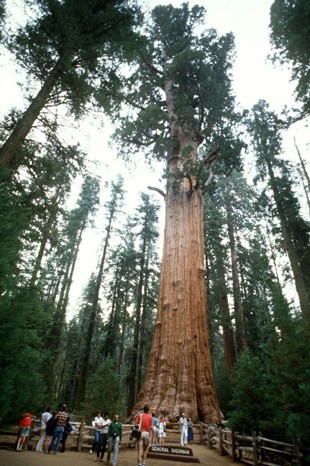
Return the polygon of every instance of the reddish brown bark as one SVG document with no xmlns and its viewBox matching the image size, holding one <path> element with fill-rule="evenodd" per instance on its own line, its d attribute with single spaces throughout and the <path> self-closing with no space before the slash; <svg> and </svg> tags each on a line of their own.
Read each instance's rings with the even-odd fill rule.
<svg viewBox="0 0 310 466">
<path fill-rule="evenodd" d="M 157 316 L 147 375 L 134 411 L 139 410 L 144 403 L 148 403 L 152 411 L 163 414 L 173 420 L 182 412 L 194 419 L 201 419 L 211 423 L 218 422 L 221 416 L 214 388 L 206 316 L 206 295 L 204 273 L 203 206 L 201 192 L 195 188 L 192 193 L 187 179 L 178 193 L 167 193 L 164 243 Z"/>
</svg>

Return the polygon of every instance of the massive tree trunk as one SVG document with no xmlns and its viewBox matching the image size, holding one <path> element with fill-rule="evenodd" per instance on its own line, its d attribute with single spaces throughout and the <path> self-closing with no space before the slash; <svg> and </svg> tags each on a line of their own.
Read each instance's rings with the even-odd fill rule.
<svg viewBox="0 0 310 466">
<path fill-rule="evenodd" d="M 218 422 L 221 416 L 214 387 L 206 317 L 206 296 L 204 270 L 203 202 L 200 189 L 194 189 L 185 177 L 178 191 L 170 192 L 166 195 L 166 210 L 164 242 L 157 315 L 152 346 L 147 374 L 134 412 L 146 403 L 150 405 L 151 411 L 163 414 L 173 420 L 182 412 L 196 420 L 201 419 L 210 423 Z"/>
</svg>

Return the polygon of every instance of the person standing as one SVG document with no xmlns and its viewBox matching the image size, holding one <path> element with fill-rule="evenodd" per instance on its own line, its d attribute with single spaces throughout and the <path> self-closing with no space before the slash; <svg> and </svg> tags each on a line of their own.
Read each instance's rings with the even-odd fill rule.
<svg viewBox="0 0 310 466">
<path fill-rule="evenodd" d="M 51 442 L 55 428 L 56 428 L 56 420 L 55 415 L 56 417 L 56 412 L 52 412 L 52 414 L 48 421 L 47 420 L 46 429 L 46 438 L 43 449 L 44 451 L 44 453 L 48 453 L 48 448 Z"/>
<path fill-rule="evenodd" d="M 52 440 L 48 448 L 48 453 L 50 453 L 52 449 L 53 451 L 54 449 L 54 454 L 57 454 L 60 442 L 64 433 L 64 429 L 69 416 L 67 412 L 67 406 L 63 404 L 60 410 L 56 415 L 55 417 L 56 421 L 56 426 L 53 435 Z"/>
<path fill-rule="evenodd" d="M 145 404 L 142 413 L 138 413 L 135 419 L 135 425 L 139 425 L 139 429 L 141 430 L 141 435 L 140 440 L 139 438 L 137 442 L 138 452 L 138 466 L 145 466 L 147 452 L 150 440 L 150 432 L 153 428 L 153 417 L 149 413 L 149 405 Z"/>
<path fill-rule="evenodd" d="M 116 466 L 117 464 L 119 448 L 119 445 L 122 439 L 122 424 L 120 421 L 120 416 L 116 414 L 114 418 L 114 421 L 111 422 L 108 429 L 108 439 L 109 445 L 107 463 L 108 465 L 110 462 L 110 456 L 112 451 L 113 451 L 112 466 Z"/>
<path fill-rule="evenodd" d="M 69 417 L 66 423 L 64 428 L 64 432 L 61 441 L 62 447 L 60 451 L 63 452 L 65 452 L 66 444 L 67 437 L 68 437 L 70 433 L 73 429 L 73 427 L 69 421 L 70 421 L 70 419 Z"/>
<path fill-rule="evenodd" d="M 158 434 L 159 444 L 164 444 L 165 433 L 166 427 L 166 423 L 163 416 L 161 415 L 158 420 Z"/>
<path fill-rule="evenodd" d="M 16 451 L 23 451 L 23 446 L 27 438 L 29 437 L 31 428 L 32 416 L 30 413 L 25 413 L 19 423 L 19 434 L 16 445 Z"/>
<path fill-rule="evenodd" d="M 188 439 L 187 439 L 189 444 L 191 444 L 192 443 L 194 439 L 193 428 L 193 423 L 190 417 L 188 419 Z"/>
<path fill-rule="evenodd" d="M 104 413 L 104 414 L 101 426 L 100 436 L 99 443 L 97 447 L 97 455 L 95 461 L 103 461 L 104 454 L 105 452 L 108 439 L 108 433 L 109 425 L 111 424 L 111 420 L 109 418 L 109 413 Z"/>
<path fill-rule="evenodd" d="M 188 429 L 188 422 L 186 417 L 184 413 L 182 413 L 180 420 L 179 418 L 180 432 L 180 442 L 182 446 L 187 445 Z"/>
<path fill-rule="evenodd" d="M 153 421 L 153 428 L 150 432 L 150 446 L 155 445 L 157 442 L 158 428 L 157 430 L 158 420 L 156 417 L 155 413 L 152 413 Z"/>
<path fill-rule="evenodd" d="M 41 418 L 40 438 L 37 444 L 36 449 L 37 452 L 44 452 L 44 446 L 46 438 L 46 426 L 48 421 L 51 417 L 52 416 L 51 409 L 49 406 L 48 408 L 46 408 L 45 412 L 42 413 Z"/>
<path fill-rule="evenodd" d="M 90 450 L 90 453 L 93 453 L 93 451 L 96 451 L 98 444 L 99 446 L 100 440 L 100 436 L 101 426 L 103 419 L 101 415 L 101 411 L 98 410 L 94 419 L 92 422 L 92 424 L 94 428 L 94 440 L 92 446 Z"/>
</svg>

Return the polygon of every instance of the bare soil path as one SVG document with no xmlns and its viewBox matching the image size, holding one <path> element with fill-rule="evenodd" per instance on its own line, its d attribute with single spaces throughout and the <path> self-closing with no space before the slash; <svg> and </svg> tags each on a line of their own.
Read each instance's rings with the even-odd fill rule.
<svg viewBox="0 0 310 466">
<path fill-rule="evenodd" d="M 69 451 L 64 453 L 52 454 L 48 455 L 31 451 L 16 452 L 12 450 L 0 450 L 0 465 L 4 466 L 88 466 L 97 464 L 100 465 L 106 465 L 103 462 L 95 463 L 95 455 L 87 452 L 83 452 L 79 453 L 75 451 Z M 192 445 L 193 455 L 199 459 L 202 466 L 229 466 L 233 464 L 228 456 L 221 457 L 217 451 L 207 449 L 207 447 L 202 445 Z M 118 466 L 137 466 L 137 453 L 135 449 L 128 449 L 119 452 Z M 169 461 L 161 459 L 148 458 L 145 466 L 188 466 L 195 463 Z"/>
</svg>

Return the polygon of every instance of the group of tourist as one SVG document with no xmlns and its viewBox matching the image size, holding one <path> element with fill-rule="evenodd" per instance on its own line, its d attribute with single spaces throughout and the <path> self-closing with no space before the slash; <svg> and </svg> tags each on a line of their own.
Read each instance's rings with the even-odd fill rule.
<svg viewBox="0 0 310 466">
<path fill-rule="evenodd" d="M 103 418 L 101 411 L 97 411 L 96 416 L 92 422 L 94 429 L 94 441 L 90 450 L 90 453 L 96 452 L 96 456 L 95 461 L 99 461 L 104 462 L 104 455 L 108 444 L 107 458 L 106 463 L 110 465 L 111 453 L 113 453 L 111 465 L 116 466 L 118 460 L 119 446 L 122 439 L 122 424 L 120 421 L 120 416 L 116 414 L 113 422 L 109 418 L 109 413 L 107 412 L 104 413 Z"/>
<path fill-rule="evenodd" d="M 40 438 L 37 444 L 36 449 L 37 452 L 42 452 L 48 454 L 52 452 L 56 455 L 61 443 L 61 452 L 65 452 L 66 439 L 72 430 L 73 430 L 67 410 L 67 407 L 64 403 L 60 408 L 58 412 L 51 411 L 51 409 L 47 408 L 41 417 L 41 421 Z"/>
<path fill-rule="evenodd" d="M 166 436 L 166 421 L 162 415 L 156 418 L 154 413 L 149 415 L 149 406 L 145 405 L 142 412 L 138 413 L 134 420 L 134 424 L 141 433 L 141 437 L 137 440 L 138 462 L 138 466 L 145 466 L 148 447 L 158 443 L 159 445 L 164 444 L 164 439 Z M 193 441 L 193 424 L 191 418 L 187 418 L 183 412 L 179 420 L 180 432 L 180 442 L 182 446 L 184 446 Z"/>
<path fill-rule="evenodd" d="M 65 452 L 65 446 L 66 440 L 70 432 L 73 428 L 71 424 L 66 405 L 62 405 L 58 412 L 52 412 L 50 408 L 47 408 L 41 416 L 40 437 L 36 447 L 36 451 L 48 454 L 52 451 L 57 454 L 60 444 L 62 443 L 61 452 Z M 26 439 L 30 434 L 32 423 L 32 415 L 29 413 L 25 413 L 22 418 L 19 424 L 19 433 L 16 444 L 16 451 L 21 452 Z"/>
<path fill-rule="evenodd" d="M 109 413 L 105 412 L 102 417 L 101 411 L 97 411 L 96 416 L 92 423 L 94 430 L 94 440 L 89 453 L 96 453 L 95 461 L 110 463 L 112 453 L 113 452 L 111 466 L 117 466 L 119 447 L 122 437 L 122 424 L 120 421 L 120 416 L 116 414 L 112 422 L 109 418 Z M 52 412 L 50 408 L 47 408 L 41 417 L 41 425 L 40 438 L 36 447 L 36 451 L 40 452 L 57 454 L 60 444 L 62 445 L 60 452 L 65 452 L 65 445 L 67 437 L 73 428 L 71 424 L 66 405 L 62 405 L 58 412 Z M 155 413 L 149 414 L 149 405 L 144 405 L 143 410 L 137 414 L 134 420 L 134 424 L 141 434 L 137 440 L 138 466 L 145 466 L 148 447 L 157 444 L 162 445 L 166 436 L 166 421 L 162 415 L 156 418 Z M 191 418 L 187 418 L 183 412 L 179 420 L 180 434 L 180 442 L 182 446 L 185 446 L 193 441 L 193 425 Z M 26 412 L 19 424 L 20 431 L 16 446 L 16 451 L 22 451 L 23 445 L 30 432 L 32 415 Z M 105 462 L 104 457 L 107 448 L 107 457 Z"/>
</svg>

